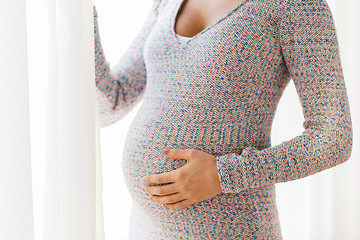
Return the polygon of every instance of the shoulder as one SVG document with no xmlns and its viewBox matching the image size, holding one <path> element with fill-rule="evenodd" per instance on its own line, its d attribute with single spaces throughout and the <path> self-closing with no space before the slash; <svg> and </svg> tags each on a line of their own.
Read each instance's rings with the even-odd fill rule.
<svg viewBox="0 0 360 240">
<path fill-rule="evenodd" d="M 293 11 L 297 9 L 301 9 L 310 11 L 313 10 L 321 10 L 318 8 L 322 8 L 324 11 L 324 9 L 329 7 L 327 0 L 275 0 L 279 3 L 277 3 L 279 9 L 283 11 L 287 11 L 291 10 Z"/>
<path fill-rule="evenodd" d="M 304 21 L 310 18 L 316 18 L 320 19 L 325 17 L 328 18 L 332 18 L 332 13 L 327 0 L 274 0 L 277 1 L 277 12 L 276 16 L 279 21 L 285 21 L 285 19 L 292 22 L 295 21 Z"/>
</svg>

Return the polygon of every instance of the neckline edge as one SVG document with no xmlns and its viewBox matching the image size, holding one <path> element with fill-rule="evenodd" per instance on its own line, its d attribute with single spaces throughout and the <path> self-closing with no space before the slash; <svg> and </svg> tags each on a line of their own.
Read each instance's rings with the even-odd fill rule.
<svg viewBox="0 0 360 240">
<path fill-rule="evenodd" d="M 202 35 L 210 29 L 219 24 L 224 20 L 231 16 L 232 14 L 244 4 L 246 0 L 243 0 L 230 10 L 227 13 L 227 14 L 222 17 L 215 22 L 209 25 L 201 31 L 192 37 L 187 37 L 180 35 L 175 32 L 175 29 L 176 19 L 182 6 L 183 6 L 186 0 L 177 0 L 180 2 L 177 2 L 176 7 L 172 12 L 171 21 L 171 26 L 170 28 L 172 40 L 178 44 L 182 45 L 183 44 L 187 44 L 198 37 Z M 189 38 L 188 41 L 184 42 L 179 42 L 176 36 L 185 37 L 185 38 Z"/>
</svg>

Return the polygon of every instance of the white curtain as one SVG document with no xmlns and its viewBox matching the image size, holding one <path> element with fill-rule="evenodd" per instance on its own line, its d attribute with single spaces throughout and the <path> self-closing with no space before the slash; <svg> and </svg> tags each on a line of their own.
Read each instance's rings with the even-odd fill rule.
<svg viewBox="0 0 360 240">
<path fill-rule="evenodd" d="M 88 0 L 0 0 L 0 195 L 0 239 L 13 240 L 82 240 L 103 240 L 107 229 L 106 240 L 118 240 L 128 232 L 128 225 L 118 224 L 129 220 L 126 210 L 130 208 L 129 196 L 121 175 L 121 146 L 126 136 L 126 131 L 138 108 L 121 121 L 100 131 L 95 93 L 92 2 Z M 360 2 L 348 0 L 327 0 L 333 13 L 339 39 L 342 63 L 350 104 L 354 135 L 354 145 L 351 158 L 343 164 L 303 179 L 277 184 L 277 199 L 283 238 L 287 240 L 307 239 L 326 240 L 331 239 L 351 240 L 360 239 L 360 158 L 359 154 L 360 118 L 360 83 L 358 68 L 360 64 Z M 111 63 L 115 64 L 138 31 L 151 4 L 146 0 L 134 3 L 110 0 L 96 2 L 105 53 Z M 303 120 L 300 104 L 294 87 L 291 81 L 280 101 L 274 121 L 272 136 L 272 146 L 301 133 Z M 102 193 L 102 179 L 104 179 L 104 196 L 107 204 L 103 214 Z M 114 17 L 119 15 L 122 20 L 113 25 Z M 106 163 L 102 169 L 101 154 Z M 118 222 L 111 221 L 116 214 Z M 118 166 L 110 165 L 111 159 Z M 104 146 L 100 154 L 100 143 Z M 116 175 L 118 182 L 112 181 Z"/>
<path fill-rule="evenodd" d="M 0 79 L 1 83 L 0 92 L 0 162 L 0 239 L 17 240 L 45 239 L 50 240 L 104 240 L 104 235 L 101 194 L 102 192 L 99 123 L 97 112 L 95 80 L 94 55 L 93 4 L 90 0 L 50 0 L 46 1 L 0 0 Z M 40 116 L 39 110 L 46 110 Z"/>
<path fill-rule="evenodd" d="M 29 109 L 29 102 L 27 60 L 27 39 L 26 35 L 27 31 L 26 24 L 26 1 L 20 0 L 4 1 L 0 0 L 0 84 L 0 117 L 0 208 L 0 239 L 34 239 L 33 220 L 33 210 L 31 169 L 30 146 Z"/>
<path fill-rule="evenodd" d="M 96 113 L 97 109 L 94 79 L 95 74 L 94 57 L 93 3 L 88 0 L 48 0 L 48 10 L 50 35 L 49 68 L 47 110 L 47 136 L 45 176 L 45 200 L 43 228 L 44 232 L 43 239 L 60 240 L 87 240 L 104 239 L 101 235 L 102 231 L 101 221 L 96 225 L 96 213 L 101 217 L 101 211 L 97 212 L 96 203 L 101 203 L 101 190 L 96 187 L 96 165 L 100 160 L 98 139 L 99 135 L 99 123 Z"/>
</svg>

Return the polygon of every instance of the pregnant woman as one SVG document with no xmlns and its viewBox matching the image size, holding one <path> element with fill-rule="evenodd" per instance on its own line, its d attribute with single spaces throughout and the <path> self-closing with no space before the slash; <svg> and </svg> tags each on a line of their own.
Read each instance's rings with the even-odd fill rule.
<svg viewBox="0 0 360 240">
<path fill-rule="evenodd" d="M 100 110 L 101 127 L 106 127 L 120 120 L 142 99 L 142 104 L 128 131 L 124 147 L 122 163 L 126 184 L 133 201 L 130 220 L 130 239 L 136 240 L 209 239 L 282 239 L 275 197 L 275 184 L 306 177 L 345 162 L 350 156 L 352 148 L 352 125 L 347 94 L 340 59 L 339 46 L 333 17 L 326 0 L 164 0 L 154 2 L 142 28 L 128 49 L 112 69 L 104 56 L 99 35 L 96 7 L 94 7 L 96 70 L 97 93 Z M 302 134 L 272 147 L 270 139 L 272 123 L 278 102 L 284 90 L 292 78 L 302 105 L 304 118 Z"/>
</svg>

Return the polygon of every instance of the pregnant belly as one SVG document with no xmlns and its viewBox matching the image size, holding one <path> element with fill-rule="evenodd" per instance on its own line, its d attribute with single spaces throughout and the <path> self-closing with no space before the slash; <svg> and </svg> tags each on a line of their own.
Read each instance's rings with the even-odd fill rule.
<svg viewBox="0 0 360 240">
<path fill-rule="evenodd" d="M 141 178 L 151 174 L 157 174 L 171 171 L 183 166 L 188 162 L 184 159 L 172 159 L 164 157 L 161 153 L 162 148 L 192 148 L 215 155 L 220 155 L 232 152 L 240 154 L 243 148 L 245 134 L 252 132 L 242 130 L 241 124 L 222 123 L 214 118 L 205 118 L 201 121 L 193 115 L 183 120 L 178 115 L 183 109 L 163 111 L 156 111 L 143 105 L 138 112 L 129 128 L 124 147 L 122 163 L 125 182 L 133 200 L 147 218 L 152 220 L 147 224 L 157 224 L 152 229 L 160 229 L 159 232 L 164 231 L 175 232 L 190 231 L 195 235 L 198 230 L 204 234 L 209 230 L 208 220 L 215 219 L 213 224 L 220 224 L 215 228 L 220 228 L 224 232 L 234 235 L 248 233 L 254 231 L 255 209 L 253 199 L 259 198 L 262 193 L 258 194 L 260 190 L 250 189 L 235 194 L 219 194 L 213 198 L 202 201 L 173 212 L 165 210 L 162 204 L 150 201 L 148 195 L 141 190 Z M 180 237 L 175 235 L 171 238 Z"/>
<path fill-rule="evenodd" d="M 134 199 L 143 198 L 141 187 L 141 178 L 151 174 L 157 174 L 171 171 L 183 166 L 188 162 L 184 159 L 172 159 L 164 157 L 161 153 L 161 149 L 168 148 L 181 148 L 179 149 L 191 148 L 206 152 L 213 155 L 220 155 L 232 152 L 240 154 L 244 144 L 242 135 L 249 131 L 242 131 L 241 123 L 237 122 L 234 124 L 218 121 L 219 112 L 214 118 L 209 112 L 205 117 L 200 116 L 200 113 L 189 113 L 189 109 L 181 108 L 176 109 L 172 108 L 167 109 L 156 107 L 149 107 L 143 104 L 130 126 L 127 134 L 123 152 L 123 173 L 130 193 Z M 186 118 L 184 112 L 188 113 Z"/>
</svg>

